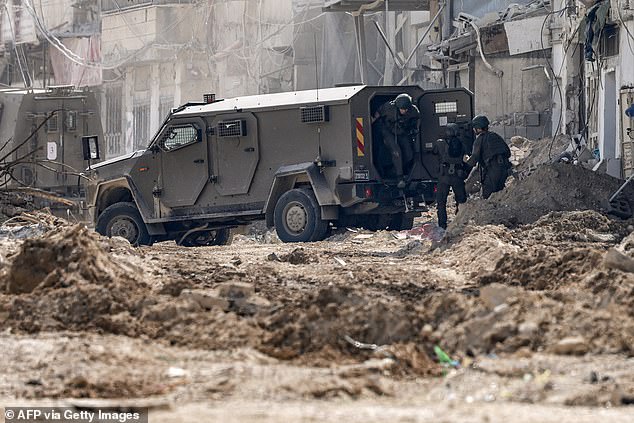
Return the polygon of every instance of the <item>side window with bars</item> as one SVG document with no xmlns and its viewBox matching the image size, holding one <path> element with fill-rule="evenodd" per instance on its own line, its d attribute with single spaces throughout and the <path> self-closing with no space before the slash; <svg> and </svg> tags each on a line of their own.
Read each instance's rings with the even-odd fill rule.
<svg viewBox="0 0 634 423">
<path fill-rule="evenodd" d="M 217 131 L 218 137 L 222 138 L 233 137 L 243 137 L 247 135 L 247 128 L 245 120 L 238 119 L 236 120 L 232 120 L 222 121 L 218 123 L 217 127 Z"/>
<path fill-rule="evenodd" d="M 184 146 L 195 143 L 199 141 L 199 131 L 197 127 L 191 124 L 187 124 L 185 125 L 181 125 L 169 127 L 160 142 L 160 147 L 165 151 L 171 151 Z"/>
<path fill-rule="evenodd" d="M 59 128 L 58 122 L 59 116 L 61 112 L 57 112 L 47 120 L 46 125 L 46 131 L 49 133 L 54 133 L 58 132 Z"/>
<path fill-rule="evenodd" d="M 77 112 L 75 111 L 67 111 L 64 115 L 64 121 L 65 129 L 69 131 L 73 131 L 77 130 Z"/>
</svg>

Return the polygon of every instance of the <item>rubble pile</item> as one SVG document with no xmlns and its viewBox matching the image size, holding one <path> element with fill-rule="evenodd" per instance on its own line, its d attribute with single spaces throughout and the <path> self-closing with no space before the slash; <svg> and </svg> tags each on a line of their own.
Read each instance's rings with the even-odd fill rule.
<svg viewBox="0 0 634 423">
<path fill-rule="evenodd" d="M 0 190 L 0 224 L 9 219 L 19 215 L 22 213 L 32 211 L 36 209 L 33 199 L 29 194 L 17 191 Z"/>
<path fill-rule="evenodd" d="M 455 233 L 456 229 L 471 225 L 502 224 L 510 228 L 535 222 L 541 217 L 553 211 L 595 210 L 604 212 L 606 200 L 620 187 L 622 182 L 608 175 L 596 173 L 583 167 L 562 163 L 542 165 L 524 179 L 510 183 L 505 190 L 493 194 L 488 200 L 472 199 L 462 208 L 450 226 L 450 232 Z M 634 195 L 634 188 L 630 185 L 625 192 Z"/>
</svg>

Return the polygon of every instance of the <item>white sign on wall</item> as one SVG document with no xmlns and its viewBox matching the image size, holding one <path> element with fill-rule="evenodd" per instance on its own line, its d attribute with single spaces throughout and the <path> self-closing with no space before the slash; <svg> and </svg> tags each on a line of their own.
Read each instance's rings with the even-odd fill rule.
<svg viewBox="0 0 634 423">
<path fill-rule="evenodd" d="M 57 144 L 54 142 L 48 142 L 47 145 L 47 159 L 50 160 L 56 160 L 57 158 Z"/>
</svg>

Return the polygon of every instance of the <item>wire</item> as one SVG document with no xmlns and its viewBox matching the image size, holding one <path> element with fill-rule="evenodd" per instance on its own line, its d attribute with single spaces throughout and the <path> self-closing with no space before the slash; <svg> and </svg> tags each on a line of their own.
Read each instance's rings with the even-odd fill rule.
<svg viewBox="0 0 634 423">
<path fill-rule="evenodd" d="M 47 40 L 68 59 L 77 64 L 87 67 L 109 70 L 116 69 L 144 52 L 151 47 L 161 46 L 154 42 L 144 44 L 141 48 L 128 55 L 116 62 L 109 63 L 89 61 L 75 53 L 63 44 L 60 39 L 51 33 L 45 26 L 35 10 L 33 0 L 25 0 L 24 7 L 33 18 L 35 24 L 38 29 Z M 181 18 L 165 28 L 157 34 L 157 38 L 162 36 L 189 17 L 196 7 L 192 7 Z M 177 49 L 181 49 L 187 44 L 171 45 L 169 48 Z M 196 6 L 201 3 L 197 3 L 193 4 Z"/>
<path fill-rule="evenodd" d="M 565 6 L 567 7 L 557 10 L 552 10 L 548 12 L 542 24 L 541 29 L 540 36 L 541 52 L 552 74 L 555 81 L 559 96 L 559 104 L 560 110 L 558 124 L 554 133 L 553 133 L 548 152 L 549 160 L 552 159 L 551 153 L 554 142 L 561 128 L 564 114 L 564 98 L 563 93 L 559 79 L 561 75 L 556 74 L 551 62 L 548 58 L 545 52 L 544 39 L 543 35 L 546 23 L 552 15 L 559 13 L 561 14 L 571 8 L 571 6 Z M 551 42 L 551 52 L 552 50 L 552 40 Z M 567 52 L 563 53 L 567 55 Z"/>
<path fill-rule="evenodd" d="M 3 5 L 7 13 L 7 17 L 12 35 L 13 41 L 13 46 L 16 56 L 16 60 L 17 60 L 21 75 L 24 82 L 25 88 L 29 88 L 26 79 L 19 52 L 18 53 L 16 35 L 11 18 L 11 14 L 5 1 Z"/>
<path fill-rule="evenodd" d="M 634 37 L 630 31 L 626 23 L 623 18 L 621 9 L 621 0 L 617 0 L 617 6 L 618 16 L 620 21 L 622 25 L 625 29 L 627 33 L 628 37 L 627 41 L 631 52 L 634 54 L 634 49 L 630 41 L 630 39 L 634 40 Z"/>
</svg>

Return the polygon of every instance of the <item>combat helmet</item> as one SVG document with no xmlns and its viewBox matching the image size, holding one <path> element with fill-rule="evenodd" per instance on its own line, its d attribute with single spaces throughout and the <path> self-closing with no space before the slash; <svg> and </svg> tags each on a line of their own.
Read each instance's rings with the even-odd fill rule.
<svg viewBox="0 0 634 423">
<path fill-rule="evenodd" d="M 394 101 L 394 105 L 400 109 L 410 109 L 412 105 L 412 99 L 408 94 L 404 93 L 402 93 L 397 96 Z"/>
<path fill-rule="evenodd" d="M 475 129 L 485 129 L 489 127 L 490 122 L 488 118 L 486 116 L 482 115 L 477 115 L 479 116 L 474 117 L 472 121 L 472 127 Z"/>
</svg>

